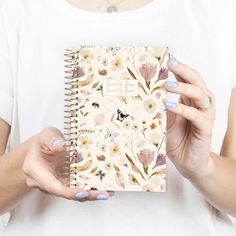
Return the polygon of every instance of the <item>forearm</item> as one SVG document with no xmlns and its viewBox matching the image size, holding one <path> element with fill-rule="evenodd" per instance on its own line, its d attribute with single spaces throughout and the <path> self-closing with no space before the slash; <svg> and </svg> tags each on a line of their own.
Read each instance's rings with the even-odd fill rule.
<svg viewBox="0 0 236 236">
<path fill-rule="evenodd" d="M 29 139 L 9 152 L 5 154 L 0 157 L 0 214 L 3 214 L 8 211 L 15 207 L 18 202 L 30 191 L 30 188 L 26 185 L 25 176 L 22 170 L 22 165 L 25 157 L 27 153 L 28 149 L 32 142 L 35 137 L 35 135 Z"/>
<path fill-rule="evenodd" d="M 211 153 L 209 161 L 209 172 L 204 177 L 192 178 L 189 179 L 196 188 L 205 196 L 206 200 L 216 208 L 229 214 L 236 217 L 236 160 L 219 156 L 213 153 Z"/>
</svg>

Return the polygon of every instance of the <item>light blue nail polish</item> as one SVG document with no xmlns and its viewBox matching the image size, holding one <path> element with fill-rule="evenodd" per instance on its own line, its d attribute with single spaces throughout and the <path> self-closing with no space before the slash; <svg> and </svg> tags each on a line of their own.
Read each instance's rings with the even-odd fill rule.
<svg viewBox="0 0 236 236">
<path fill-rule="evenodd" d="M 98 200 L 107 200 L 107 196 L 103 195 L 104 194 L 100 194 L 95 198 Z"/>
<path fill-rule="evenodd" d="M 175 57 L 171 54 L 169 54 L 169 60 L 170 64 L 174 67 L 178 66 L 178 63 Z"/>
<path fill-rule="evenodd" d="M 65 141 L 61 140 L 54 140 L 52 144 L 52 147 L 56 147 L 57 146 L 61 143 Z"/>
<path fill-rule="evenodd" d="M 114 195 L 114 191 L 107 191 L 109 194 L 109 196 L 113 196 Z"/>
<path fill-rule="evenodd" d="M 86 192 L 78 192 L 77 194 L 76 192 L 75 198 L 79 200 L 86 198 L 88 195 L 88 193 Z"/>
<path fill-rule="evenodd" d="M 167 87 L 172 88 L 173 88 L 177 87 L 177 83 L 174 81 L 167 81 L 166 83 Z"/>
<path fill-rule="evenodd" d="M 172 109 L 176 108 L 176 103 L 172 102 L 166 102 L 166 108 Z"/>
</svg>

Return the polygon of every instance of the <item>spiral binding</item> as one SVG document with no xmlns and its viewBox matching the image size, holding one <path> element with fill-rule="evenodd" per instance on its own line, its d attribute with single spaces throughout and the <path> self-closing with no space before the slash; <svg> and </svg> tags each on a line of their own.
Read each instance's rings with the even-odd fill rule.
<svg viewBox="0 0 236 236">
<path fill-rule="evenodd" d="M 76 179 L 71 174 L 72 170 L 71 166 L 73 153 L 76 151 L 75 147 L 76 147 L 78 128 L 77 123 L 78 123 L 77 119 L 77 115 L 78 107 L 77 109 L 78 101 L 78 93 L 76 83 L 79 81 L 73 76 L 75 68 L 77 64 L 78 55 L 78 51 L 69 49 L 66 49 L 65 55 L 65 90 L 64 97 L 65 95 L 64 103 L 65 101 L 64 109 L 65 107 L 64 113 L 65 111 L 64 120 L 64 132 L 66 143 L 66 156 L 64 172 L 65 185 L 69 187 L 76 187 Z"/>
</svg>

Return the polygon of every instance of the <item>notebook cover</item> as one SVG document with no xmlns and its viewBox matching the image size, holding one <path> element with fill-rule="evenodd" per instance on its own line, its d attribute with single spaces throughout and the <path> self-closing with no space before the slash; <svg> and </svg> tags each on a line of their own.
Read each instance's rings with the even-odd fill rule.
<svg viewBox="0 0 236 236">
<path fill-rule="evenodd" d="M 67 164 L 66 168 L 69 174 L 68 181 L 70 187 L 78 187 L 90 190 L 141 191 L 164 192 L 166 188 L 166 109 L 164 103 L 167 93 L 163 85 L 168 76 L 167 68 L 168 48 L 163 48 L 156 46 L 137 46 L 79 45 L 66 50 L 65 57 L 65 66 L 66 70 L 65 81 L 65 134 L 67 138 Z"/>
</svg>

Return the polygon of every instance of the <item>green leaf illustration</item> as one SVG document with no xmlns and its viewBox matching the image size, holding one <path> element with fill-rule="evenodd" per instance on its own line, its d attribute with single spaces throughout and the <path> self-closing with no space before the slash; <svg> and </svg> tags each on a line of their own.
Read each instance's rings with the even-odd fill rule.
<svg viewBox="0 0 236 236">
<path fill-rule="evenodd" d="M 93 174 L 94 173 L 97 171 L 98 167 L 97 166 L 93 168 L 93 169 L 89 172 Z"/>
<path fill-rule="evenodd" d="M 119 167 L 114 164 L 113 165 L 114 169 L 119 172 L 120 171 Z"/>
<path fill-rule="evenodd" d="M 92 88 L 96 88 L 99 84 L 99 80 L 98 82 L 94 83 L 92 87 Z"/>
</svg>

